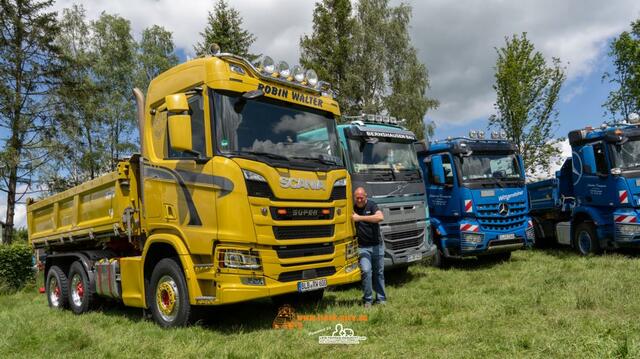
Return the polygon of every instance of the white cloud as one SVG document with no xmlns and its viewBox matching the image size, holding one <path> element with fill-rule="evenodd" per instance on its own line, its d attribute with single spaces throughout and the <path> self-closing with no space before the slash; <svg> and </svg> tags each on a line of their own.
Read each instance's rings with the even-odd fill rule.
<svg viewBox="0 0 640 359">
<path fill-rule="evenodd" d="M 492 88 L 494 66 L 496 55 L 494 48 L 504 46 L 504 37 L 516 33 L 527 32 L 528 36 L 547 58 L 558 57 L 566 64 L 569 81 L 593 73 L 598 58 L 604 56 L 608 39 L 626 29 L 631 21 L 640 16 L 640 3 L 636 0 L 615 0 L 604 3 L 599 0 L 552 0 L 504 1 L 500 0 L 468 1 L 430 0 L 422 1 L 412 0 L 413 13 L 411 35 L 420 58 L 428 67 L 431 80 L 431 89 L 429 95 L 441 101 L 441 107 L 427 114 L 438 123 L 464 124 L 479 118 L 486 118 L 493 113 L 494 92 Z M 289 0 L 238 0 L 228 3 L 240 12 L 244 20 L 244 27 L 258 37 L 252 48 L 252 52 L 266 54 L 294 65 L 299 60 L 299 40 L 302 35 L 311 33 L 314 2 Z M 142 0 L 136 1 L 114 0 L 106 1 L 90 0 L 83 2 L 89 18 L 96 19 L 102 11 L 119 14 L 131 21 L 136 37 L 148 26 L 158 24 L 173 32 L 176 45 L 190 54 L 207 22 L 207 12 L 213 9 L 214 0 L 191 0 L 187 3 L 167 0 Z M 57 9 L 68 7 L 74 2 L 70 0 L 60 0 L 55 5 Z"/>
</svg>

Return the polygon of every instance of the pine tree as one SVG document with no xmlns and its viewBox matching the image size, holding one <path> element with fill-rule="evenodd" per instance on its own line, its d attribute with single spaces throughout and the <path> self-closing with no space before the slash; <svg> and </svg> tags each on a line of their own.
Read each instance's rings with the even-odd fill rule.
<svg viewBox="0 0 640 359">
<path fill-rule="evenodd" d="M 49 93 L 61 72 L 61 51 L 54 41 L 59 31 L 55 12 L 49 11 L 54 0 L 2 0 L 0 4 L 0 91 L 0 125 L 6 133 L 0 157 L 2 183 L 0 189 L 7 194 L 6 224 L 3 237 L 9 242 L 13 236 L 14 218 L 16 202 L 21 200 L 24 192 L 18 190 L 18 184 L 30 186 L 35 172 L 49 158 L 51 133 L 53 127 L 52 112 L 53 104 Z"/>
<path fill-rule="evenodd" d="M 249 52 L 249 49 L 255 40 L 255 36 L 246 30 L 242 28 L 243 19 L 237 10 L 229 6 L 225 0 L 218 0 L 214 7 L 214 11 L 208 13 L 208 22 L 206 28 L 200 34 L 203 41 L 194 46 L 194 50 L 198 56 L 210 53 L 210 46 L 215 43 L 219 46 L 222 52 L 232 53 L 246 58 L 252 62 L 256 60 L 259 56 Z"/>
</svg>

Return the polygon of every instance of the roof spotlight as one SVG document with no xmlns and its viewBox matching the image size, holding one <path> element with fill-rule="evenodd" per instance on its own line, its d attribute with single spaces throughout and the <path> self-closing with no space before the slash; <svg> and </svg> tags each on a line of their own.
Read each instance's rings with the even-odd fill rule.
<svg viewBox="0 0 640 359">
<path fill-rule="evenodd" d="M 500 137 L 503 139 L 507 139 L 507 133 L 503 130 L 504 131 L 500 131 Z"/>
<path fill-rule="evenodd" d="M 479 139 L 483 139 L 485 138 L 485 134 L 484 131 L 480 130 L 479 132 L 478 130 L 478 137 Z"/>
<path fill-rule="evenodd" d="M 476 130 L 470 130 L 469 133 L 469 137 L 472 139 L 476 139 L 478 135 Z"/>
<path fill-rule="evenodd" d="M 271 74 L 275 73 L 275 64 L 274 60 L 270 57 L 269 56 L 265 56 L 262 61 L 261 64 L 261 70 L 266 73 Z"/>
<path fill-rule="evenodd" d="M 317 85 L 318 81 L 318 76 L 316 72 L 312 69 L 310 69 L 306 71 L 305 77 L 306 81 L 310 86 L 314 87 Z"/>
<path fill-rule="evenodd" d="M 294 78 L 295 81 L 300 83 L 304 81 L 305 75 L 304 69 L 299 65 L 295 65 L 292 70 L 292 74 Z"/>
<path fill-rule="evenodd" d="M 499 137 L 500 137 L 498 132 L 496 131 L 492 131 L 491 134 L 491 139 L 499 139 Z"/>
<path fill-rule="evenodd" d="M 291 70 L 288 63 L 284 61 L 280 61 L 277 69 L 280 76 L 281 77 L 286 79 L 287 78 L 291 75 Z"/>
</svg>

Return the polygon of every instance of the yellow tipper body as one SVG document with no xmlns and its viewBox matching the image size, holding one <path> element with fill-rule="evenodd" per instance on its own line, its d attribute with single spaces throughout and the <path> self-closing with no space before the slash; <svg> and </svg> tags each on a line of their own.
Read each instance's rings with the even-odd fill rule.
<svg viewBox="0 0 640 359">
<path fill-rule="evenodd" d="M 359 280 L 353 228 L 351 221 L 352 193 L 345 168 L 319 169 L 281 167 L 249 157 L 236 157 L 223 154 L 216 149 L 216 110 L 210 94 L 217 92 L 239 94 L 262 89 L 264 98 L 282 106 L 295 106 L 338 117 L 338 103 L 330 96 L 263 75 L 246 61 L 231 55 L 199 58 L 179 65 L 161 74 L 150 83 L 140 124 L 142 153 L 119 163 L 116 171 L 63 192 L 28 204 L 28 231 L 31 244 L 52 254 L 89 251 L 88 270 L 99 261 L 118 261 L 120 298 L 127 306 L 148 307 L 150 298 L 156 299 L 147 287 L 155 265 L 165 258 L 178 258 L 186 282 L 190 305 L 214 305 L 238 302 L 300 291 L 303 282 L 315 279 L 325 279 L 328 286 L 344 284 Z M 170 157 L 172 148 L 168 137 L 171 115 L 184 116 L 187 112 L 176 114 L 168 106 L 180 109 L 179 103 L 167 105 L 167 95 L 184 94 L 191 104 L 197 95 L 203 118 L 192 131 L 204 134 L 199 159 Z M 267 196 L 252 196 L 245 171 L 258 174 L 265 179 L 271 194 Z M 257 259 L 257 264 L 249 269 L 232 266 L 238 252 Z M 277 210 L 298 213 L 300 218 L 278 219 Z M 314 218 L 308 213 L 330 213 L 323 218 Z M 184 133 L 186 129 L 174 128 L 170 135 Z M 100 250 L 112 253 L 101 257 Z"/>
</svg>

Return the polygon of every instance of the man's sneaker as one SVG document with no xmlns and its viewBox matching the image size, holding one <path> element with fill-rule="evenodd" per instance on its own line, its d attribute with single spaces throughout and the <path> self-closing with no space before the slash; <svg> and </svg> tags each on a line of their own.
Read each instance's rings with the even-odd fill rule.
<svg viewBox="0 0 640 359">
<path fill-rule="evenodd" d="M 373 303 L 368 302 L 364 302 L 366 303 L 363 303 L 363 307 L 366 309 L 367 309 L 371 308 L 372 304 Z"/>
<path fill-rule="evenodd" d="M 385 301 L 376 301 L 372 304 L 377 305 L 382 305 L 382 306 L 386 305 L 387 302 Z"/>
</svg>

